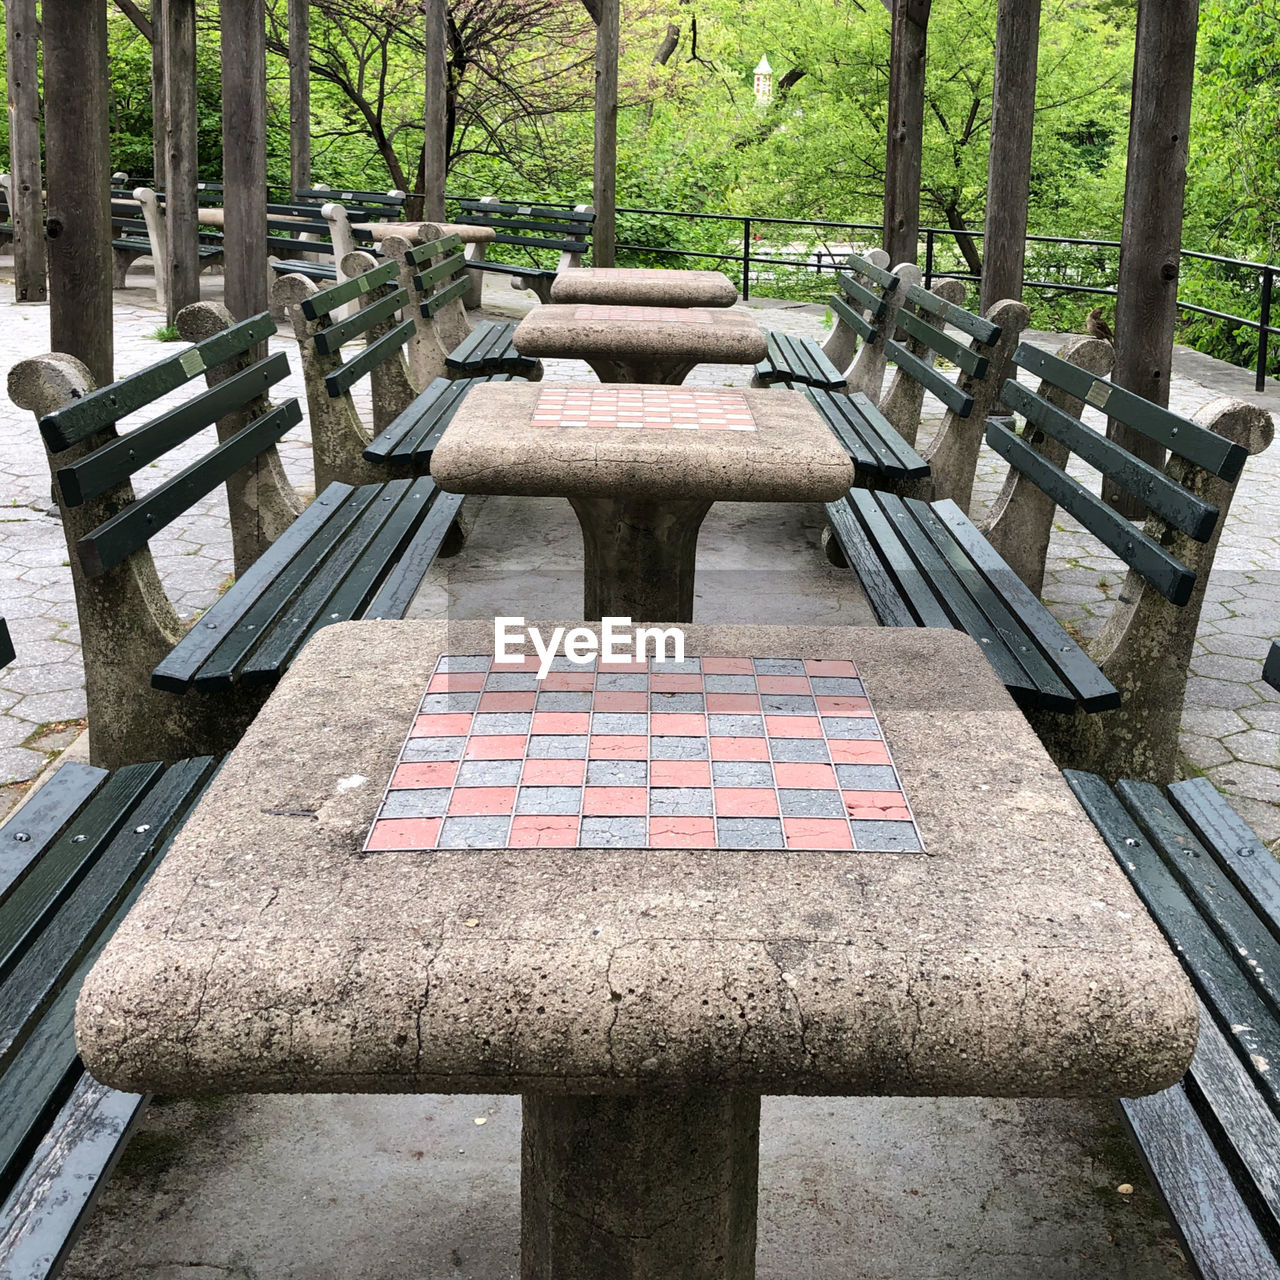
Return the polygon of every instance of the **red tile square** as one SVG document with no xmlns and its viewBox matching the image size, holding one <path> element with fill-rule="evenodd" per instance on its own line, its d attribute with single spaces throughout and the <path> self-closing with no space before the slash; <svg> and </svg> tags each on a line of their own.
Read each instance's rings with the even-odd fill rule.
<svg viewBox="0 0 1280 1280">
<path fill-rule="evenodd" d="M 701 661 L 701 668 L 704 675 L 712 674 L 721 675 L 754 675 L 754 667 L 751 659 L 744 657 L 703 657 Z"/>
<path fill-rule="evenodd" d="M 856 678 L 858 674 L 855 664 L 851 661 L 845 660 L 834 660 L 806 659 L 805 664 L 806 672 L 811 676 L 845 677 Z"/>
<path fill-rule="evenodd" d="M 439 672 L 432 676 L 426 691 L 431 694 L 450 692 L 480 691 L 483 687 L 486 676 L 485 672 Z"/>
<path fill-rule="evenodd" d="M 451 794 L 448 812 L 450 816 L 461 815 L 508 815 L 515 805 L 516 787 L 465 787 L 456 789 Z"/>
<path fill-rule="evenodd" d="M 745 693 L 708 693 L 705 697 L 707 713 L 712 714 L 759 714 L 761 709 L 759 699 L 756 695 Z"/>
<path fill-rule="evenodd" d="M 706 817 L 669 817 L 651 817 L 649 821 L 649 843 L 655 847 L 716 848 L 714 820 Z"/>
<path fill-rule="evenodd" d="M 706 719 L 704 715 L 691 713 L 653 713 L 650 718 L 650 736 L 705 736 L 707 731 Z"/>
<path fill-rule="evenodd" d="M 733 788 L 719 787 L 714 789 L 714 806 L 717 817 L 775 817 L 779 813 L 776 792 L 770 787 L 748 788 Z"/>
<path fill-rule="evenodd" d="M 648 694 L 642 690 L 630 691 L 619 691 L 601 690 L 595 692 L 592 702 L 593 709 L 597 712 L 628 713 L 643 713 L 648 711 Z"/>
<path fill-rule="evenodd" d="M 594 673 L 590 671 L 581 672 L 549 672 L 545 678 L 541 681 L 540 688 L 546 691 L 591 691 L 594 686 Z"/>
<path fill-rule="evenodd" d="M 838 785 L 834 770 L 831 765 L 811 762 L 795 763 L 777 762 L 774 766 L 775 782 L 779 788 L 836 789 Z"/>
<path fill-rule="evenodd" d="M 532 719 L 531 732 L 536 735 L 574 735 L 587 733 L 590 726 L 590 713 L 556 712 L 535 712 Z"/>
<path fill-rule="evenodd" d="M 839 764 L 889 764 L 890 758 L 884 741 L 872 739 L 860 740 L 828 739 L 828 748 L 833 762 Z"/>
<path fill-rule="evenodd" d="M 648 738 L 643 736 L 623 735 L 592 735 L 589 742 L 589 757 L 593 759 L 614 759 L 643 760 L 648 758 Z"/>
<path fill-rule="evenodd" d="M 472 713 L 459 713 L 422 714 L 416 716 L 412 736 L 416 737 L 465 735 L 470 731 L 472 720 Z"/>
<path fill-rule="evenodd" d="M 417 762 L 400 764 L 394 772 L 391 783 L 391 789 L 414 788 L 436 788 L 452 786 L 457 769 L 457 761 Z"/>
<path fill-rule="evenodd" d="M 801 676 L 786 676 L 762 675 L 758 677 L 757 684 L 761 693 L 780 694 L 790 694 L 809 695 L 810 687 L 807 677 Z"/>
<path fill-rule="evenodd" d="M 709 787 L 711 782 L 710 769 L 708 761 L 656 760 L 650 762 L 650 787 Z"/>
<path fill-rule="evenodd" d="M 409 819 L 381 819 L 376 822 L 365 848 L 371 851 L 428 849 L 434 848 L 442 820 L 435 818 L 413 818 Z"/>
<path fill-rule="evenodd" d="M 649 686 L 652 692 L 666 693 L 701 692 L 703 688 L 702 677 L 697 674 L 677 674 L 654 671 L 650 676 Z"/>
<path fill-rule="evenodd" d="M 524 735 L 478 735 L 470 738 L 466 745 L 465 755 L 467 759 L 519 759 L 525 755 L 527 739 Z"/>
<path fill-rule="evenodd" d="M 763 738 L 725 737 L 711 737 L 710 742 L 710 751 L 712 759 L 718 761 L 742 760 L 759 761 L 766 761 L 770 759 L 767 740 Z"/>
<path fill-rule="evenodd" d="M 574 816 L 519 815 L 513 818 L 508 840 L 509 847 L 574 847 L 578 842 L 579 818 Z"/>
<path fill-rule="evenodd" d="M 583 783 L 586 765 L 585 760 L 575 759 L 526 759 L 520 781 L 525 785 L 550 786 L 577 786 Z"/>
<path fill-rule="evenodd" d="M 524 712 L 533 710 L 536 698 L 536 691 L 490 691 L 482 694 L 478 706 L 478 712 Z"/>
<path fill-rule="evenodd" d="M 611 786 L 591 787 L 584 788 L 582 814 L 587 815 L 612 816 L 644 816 L 647 812 L 648 789 L 644 787 Z"/>
<path fill-rule="evenodd" d="M 852 819 L 911 820 L 904 793 L 881 791 L 843 791 L 842 795 L 848 815 Z"/>
<path fill-rule="evenodd" d="M 842 819 L 804 818 L 783 818 L 783 825 L 786 842 L 788 849 L 832 849 L 841 850 L 853 848 L 852 834 L 848 822 Z"/>
<path fill-rule="evenodd" d="M 820 721 L 817 717 L 798 716 L 766 715 L 765 720 L 766 731 L 769 736 L 781 738 L 814 738 L 823 736 Z"/>
<path fill-rule="evenodd" d="M 818 696 L 815 702 L 820 715 L 829 716 L 868 717 L 873 715 L 868 699 L 860 696 Z"/>
</svg>

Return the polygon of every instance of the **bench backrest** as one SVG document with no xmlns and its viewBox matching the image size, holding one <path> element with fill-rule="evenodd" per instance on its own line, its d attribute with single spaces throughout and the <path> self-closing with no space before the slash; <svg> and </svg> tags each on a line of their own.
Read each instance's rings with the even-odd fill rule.
<svg viewBox="0 0 1280 1280">
<path fill-rule="evenodd" d="M 495 201 L 465 199 L 460 201 L 460 211 L 454 219 L 455 224 L 489 227 L 495 231 L 493 243 L 516 246 L 529 250 L 543 249 L 576 255 L 585 254 L 595 218 L 595 211 L 563 206 L 506 203 Z"/>
<path fill-rule="evenodd" d="M 382 192 L 332 189 L 324 187 L 296 191 L 293 196 L 298 205 L 311 204 L 340 203 L 346 208 L 350 216 L 360 221 L 387 220 L 400 220 L 403 216 L 406 194 L 397 190 Z"/>
<path fill-rule="evenodd" d="M 836 278 L 837 291 L 828 301 L 837 320 L 832 336 L 823 347 L 824 354 L 846 375 L 846 391 L 850 394 L 860 393 L 875 401 L 880 399 L 887 359 L 887 344 L 895 335 L 899 315 L 910 288 L 920 283 L 921 273 L 914 264 L 904 263 L 889 271 L 887 254 L 877 250 L 863 256 L 851 255 Z"/>
<path fill-rule="evenodd" d="M 415 386 L 426 387 L 436 378 L 447 376 L 445 356 L 467 338 L 471 331 L 464 304 L 468 283 L 462 243 L 456 235 L 443 235 L 436 224 L 423 224 L 422 233 L 427 239 L 419 245 L 398 236 L 387 237 L 382 243 L 383 252 L 398 263 L 400 284 L 415 302 L 414 317 L 417 329 L 406 353 Z"/>
</svg>

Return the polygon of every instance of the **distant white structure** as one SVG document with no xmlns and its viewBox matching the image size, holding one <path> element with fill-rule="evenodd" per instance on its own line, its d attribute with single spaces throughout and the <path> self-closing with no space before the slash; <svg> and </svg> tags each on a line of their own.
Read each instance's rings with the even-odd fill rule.
<svg viewBox="0 0 1280 1280">
<path fill-rule="evenodd" d="M 773 80 L 772 69 L 766 57 L 762 57 L 754 72 L 754 91 L 757 104 L 765 107 L 772 100 L 773 92 Z"/>
</svg>

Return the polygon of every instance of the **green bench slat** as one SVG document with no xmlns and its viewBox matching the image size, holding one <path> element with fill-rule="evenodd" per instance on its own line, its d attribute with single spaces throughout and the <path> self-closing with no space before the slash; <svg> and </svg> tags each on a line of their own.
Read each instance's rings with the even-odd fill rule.
<svg viewBox="0 0 1280 1280">
<path fill-rule="evenodd" d="M 566 252 L 584 252 L 587 246 L 585 239 L 565 239 L 528 235 L 507 234 L 502 230 L 496 230 L 492 243 L 497 244 L 512 245 L 524 248 L 540 248 Z"/>
<path fill-rule="evenodd" d="M 41 419 L 39 424 L 42 435 L 51 451 L 58 452 L 68 449 L 98 431 L 183 385 L 198 374 L 250 349 L 276 333 L 276 325 L 268 313 L 264 312 L 210 337 L 192 347 L 168 357 L 125 379 L 90 393 L 62 409 Z"/>
<path fill-rule="evenodd" d="M 889 270 L 872 263 L 865 256 L 853 255 L 844 265 L 844 271 L 855 276 L 863 276 L 888 293 L 894 292 L 900 285 L 902 279 Z"/>
<path fill-rule="evenodd" d="M 874 340 L 877 330 L 859 311 L 837 295 L 831 295 L 828 300 L 828 304 L 836 317 L 851 328 L 866 341 Z"/>
<path fill-rule="evenodd" d="M 835 537 L 849 565 L 857 575 L 882 626 L 913 627 L 917 625 L 916 617 L 885 568 L 884 564 L 856 519 L 848 502 L 843 499 L 826 505 L 827 517 Z"/>
<path fill-rule="evenodd" d="M 468 268 L 473 270 L 488 271 L 522 277 L 553 277 L 558 273 L 555 269 L 539 267 L 533 264 L 525 265 L 511 264 L 491 261 L 487 259 L 476 261 L 468 261 Z"/>
<path fill-rule="evenodd" d="M 425 465 L 429 460 L 430 453 L 471 387 L 490 378 L 461 379 L 453 380 L 441 377 L 434 380 L 420 396 L 365 448 L 363 456 L 367 461 L 400 464 L 420 462 Z M 510 375 L 497 375 L 491 380 L 507 380 Z"/>
<path fill-rule="evenodd" d="M 542 242 L 548 245 L 567 243 L 573 245 L 586 243 L 582 225 L 550 218 L 542 220 L 526 219 L 516 216 L 499 215 L 491 218 L 479 218 L 462 222 L 461 225 L 487 225 L 501 232 L 529 231 L 548 237 L 555 237 Z M 523 237 L 506 243 L 539 243 Z M 496 243 L 503 243 L 502 239 L 495 239 Z"/>
<path fill-rule="evenodd" d="M 413 538 L 365 611 L 365 620 L 403 618 L 431 564 L 434 560 L 463 502 L 463 496 L 440 492 Z"/>
<path fill-rule="evenodd" d="M 229 413 L 246 404 L 289 376 L 288 357 L 283 353 L 277 353 L 222 381 L 189 401 L 125 435 L 115 438 L 90 454 L 54 472 L 65 505 L 76 507 L 114 486 Z"/>
<path fill-rule="evenodd" d="M 1132 494 L 1169 523 L 1198 541 L 1207 542 L 1211 536 L 1219 515 L 1218 509 L 1196 497 L 1157 468 L 1137 458 L 1121 446 L 1087 426 L 1015 381 L 1007 380 L 1002 390 L 1002 400 L 1011 409 L 1064 445 L 1074 454 Z"/>
<path fill-rule="evenodd" d="M 431 318 L 448 303 L 460 298 L 465 294 L 469 286 L 468 280 L 463 276 L 420 303 L 420 310 L 424 318 Z"/>
<path fill-rule="evenodd" d="M 408 304 L 409 296 L 406 290 L 397 289 L 385 297 L 362 307 L 351 317 L 333 324 L 315 334 L 316 349 L 322 354 L 334 354 L 339 352 L 343 344 L 394 316 L 397 311 Z"/>
<path fill-rule="evenodd" d="M 458 203 L 465 214 L 483 214 L 487 215 L 508 214 L 536 217 L 542 216 L 558 218 L 577 223 L 592 223 L 596 215 L 590 210 L 578 210 L 571 207 L 548 205 L 505 203 L 496 201 L 488 202 L 477 200 L 463 200 Z"/>
<path fill-rule="evenodd" d="M 1060 468 L 1053 465 L 997 420 L 988 420 L 986 438 L 992 448 L 1015 468 L 1029 477 L 1036 485 L 1171 602 L 1181 607 L 1190 599 L 1196 575 L 1139 529 L 1092 494 Z"/>
<path fill-rule="evenodd" d="M 298 274 L 314 280 L 332 281 L 336 279 L 337 272 L 334 264 L 315 263 L 285 259 L 273 261 L 269 264 L 273 270 L 279 274 Z"/>
<path fill-rule="evenodd" d="M 461 237 L 455 233 L 438 239 L 411 246 L 405 254 L 405 261 L 411 267 L 418 267 L 434 258 L 458 249 L 462 246 Z"/>
<path fill-rule="evenodd" d="M 131 504 L 76 542 L 83 570 L 90 577 L 100 577 L 146 543 L 157 533 L 269 446 L 302 421 L 301 407 L 294 398 L 253 422 L 168 481 Z"/>
<path fill-rule="evenodd" d="M 398 263 L 389 261 L 357 276 L 305 298 L 300 306 L 304 315 L 308 320 L 316 321 L 330 314 L 340 306 L 361 296 L 377 287 L 395 282 L 398 274 Z"/>
<path fill-rule="evenodd" d="M 356 382 L 388 359 L 395 350 L 404 346 L 415 333 L 415 321 L 411 318 L 400 322 L 397 326 L 367 345 L 362 351 L 335 370 L 325 375 L 324 384 L 330 396 L 336 398 L 348 390 Z"/>
<path fill-rule="evenodd" d="M 851 396 L 808 387 L 805 393 L 854 460 L 857 467 L 866 473 L 895 479 L 923 477 L 929 473 L 929 465 L 898 434 L 870 400 L 860 392 Z"/>
<path fill-rule="evenodd" d="M 457 253 L 438 263 L 426 268 L 414 275 L 413 284 L 416 289 L 424 292 L 439 281 L 452 276 L 464 270 L 466 266 L 465 254 Z"/>
<path fill-rule="evenodd" d="M 907 301 L 919 310 L 923 310 L 958 329 L 987 346 L 993 345 L 1000 337 L 1000 327 L 987 320 L 943 299 L 938 295 L 917 285 L 913 285 L 908 288 Z"/>
<path fill-rule="evenodd" d="M 17 882 L 44 854 L 70 819 L 81 810 L 108 777 L 108 771 L 77 762 L 69 762 L 61 767 L 0 829 L 0 903 L 4 902 Z"/>
<path fill-rule="evenodd" d="M 1205 470 L 1233 482 L 1238 478 L 1248 456 L 1245 449 L 1190 420 L 1160 407 L 1129 391 L 1024 342 L 1015 350 L 1014 363 L 1089 404 Z"/>
<path fill-rule="evenodd" d="M 987 357 L 956 341 L 940 329 L 934 327 L 919 317 L 903 310 L 899 315 L 899 325 L 907 334 L 976 378 L 984 377 L 989 367 L 989 361 Z"/>
<path fill-rule="evenodd" d="M 867 288 L 846 271 L 837 272 L 836 281 L 839 288 L 860 310 L 864 309 L 870 311 L 870 318 L 874 321 L 882 319 L 887 311 L 887 302 L 884 296 Z M 896 283 L 897 277 L 892 277 Z"/>
<path fill-rule="evenodd" d="M 463 342 L 445 356 L 446 367 L 470 373 L 501 372 L 523 372 L 537 365 L 536 359 L 518 354 L 513 343 L 515 324 L 485 321 L 477 325 Z"/>
<path fill-rule="evenodd" d="M 775 331 L 767 331 L 768 351 L 766 359 L 755 366 L 756 375 L 764 382 L 784 382 L 815 386 L 828 390 L 842 389 L 845 384 L 842 374 L 822 352 L 812 339 L 795 339 L 791 335 Z"/>
<path fill-rule="evenodd" d="M 972 412 L 974 402 L 973 397 L 943 375 L 935 368 L 917 356 L 895 340 L 885 342 L 886 357 L 933 394 L 948 408 L 962 418 L 967 418 Z"/>
</svg>

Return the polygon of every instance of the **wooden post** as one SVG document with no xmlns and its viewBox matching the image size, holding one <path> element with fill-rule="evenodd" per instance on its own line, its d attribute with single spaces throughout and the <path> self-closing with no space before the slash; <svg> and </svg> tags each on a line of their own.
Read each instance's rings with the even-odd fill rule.
<svg viewBox="0 0 1280 1280">
<path fill-rule="evenodd" d="M 16 302 L 44 303 L 47 299 L 45 242 L 41 169 L 40 102 L 37 65 L 39 32 L 35 0 L 6 0 L 6 20 L 8 93 L 11 175 L 9 215 L 13 225 L 13 238 Z"/>
<path fill-rule="evenodd" d="M 917 261 L 927 33 L 931 0 L 894 0 L 892 15 L 892 35 L 885 179 L 884 245 L 892 267 Z"/>
<path fill-rule="evenodd" d="M 268 309 L 266 129 L 265 0 L 225 0 L 221 8 L 221 45 L 223 69 L 224 234 L 225 305 L 238 321 Z"/>
<path fill-rule="evenodd" d="M 309 0 L 288 0 L 288 50 L 290 101 L 290 178 L 292 195 L 311 188 L 310 86 L 309 47 Z"/>
<path fill-rule="evenodd" d="M 1163 407 L 1168 405 L 1179 273 L 1183 210 L 1199 0 L 1139 0 L 1118 291 L 1114 325 L 1116 361 L 1112 381 Z M 1111 420 L 1107 434 L 1135 454 L 1157 466 L 1163 464 L 1164 450 L 1138 433 Z M 1145 514 L 1145 505 L 1104 481 L 1102 495 L 1119 513 L 1135 519 Z"/>
<path fill-rule="evenodd" d="M 1041 0 L 999 0 L 995 54 L 994 85 L 980 308 L 985 313 L 997 300 L 1022 298 L 1034 118 Z"/>
<path fill-rule="evenodd" d="M 163 0 L 163 26 L 157 29 L 157 40 L 163 32 L 166 142 L 165 244 L 167 262 L 156 266 L 167 274 L 166 312 L 168 324 L 174 325 L 178 311 L 199 298 L 197 79 L 196 74 L 196 0 Z"/>
<path fill-rule="evenodd" d="M 113 336 L 107 40 L 107 9 L 102 0 L 44 0 L 43 18 L 50 325 L 50 349 L 74 355 L 86 365 L 99 386 L 113 381 Z"/>
<path fill-rule="evenodd" d="M 593 200 L 595 215 L 591 253 L 593 266 L 612 267 L 615 262 L 616 228 L 616 182 L 620 0 L 600 0 L 596 37 L 595 137 L 593 180 Z"/>
<path fill-rule="evenodd" d="M 445 215 L 445 191 L 448 159 L 447 152 L 447 0 L 423 0 L 425 18 L 424 109 L 424 145 L 422 170 L 424 199 L 422 216 L 426 221 L 443 222 Z"/>
<path fill-rule="evenodd" d="M 153 169 L 152 186 L 159 191 L 163 191 L 168 182 L 166 170 L 167 134 L 167 96 L 165 82 L 165 64 L 164 41 L 166 0 L 151 0 L 151 55 L 153 134 Z"/>
</svg>

